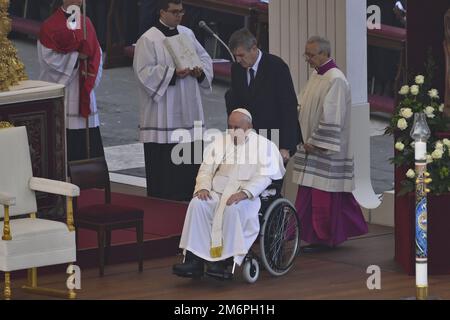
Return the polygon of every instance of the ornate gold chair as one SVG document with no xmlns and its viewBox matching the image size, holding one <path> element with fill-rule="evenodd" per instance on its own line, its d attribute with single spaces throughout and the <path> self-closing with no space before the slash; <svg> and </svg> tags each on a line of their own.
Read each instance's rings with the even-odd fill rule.
<svg viewBox="0 0 450 320">
<path fill-rule="evenodd" d="M 70 264 L 76 261 L 76 254 L 75 231 L 73 220 L 72 197 L 77 197 L 80 192 L 79 188 L 75 185 L 64 182 L 33 177 L 26 127 L 16 127 L 3 128 L 0 122 L 0 216 L 4 220 L 0 222 L 0 227 L 3 231 L 3 235 L 0 241 L 0 271 L 5 272 L 4 299 L 11 299 L 11 291 L 10 272 L 18 270 L 28 269 L 28 284 L 22 288 L 28 292 L 59 297 L 72 298 L 77 297 L 74 290 L 63 291 L 38 287 L 37 282 L 37 267 L 62 264 L 66 263 Z M 36 218 L 37 207 L 35 191 L 50 193 L 67 197 L 67 224 L 60 222 Z"/>
</svg>

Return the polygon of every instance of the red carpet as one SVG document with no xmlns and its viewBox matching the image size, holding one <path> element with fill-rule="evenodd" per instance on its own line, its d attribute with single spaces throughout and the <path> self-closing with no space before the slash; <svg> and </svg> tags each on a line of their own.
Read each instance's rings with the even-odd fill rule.
<svg viewBox="0 0 450 320">
<path fill-rule="evenodd" d="M 188 203 L 182 203 L 116 193 L 112 193 L 112 203 L 128 206 L 138 207 L 144 209 L 144 238 L 143 253 L 144 259 L 152 259 L 173 256 L 180 252 L 178 247 Z M 112 247 L 110 253 L 109 263 L 113 264 L 137 261 L 136 238 L 135 230 L 117 230 L 112 232 Z M 98 268 L 98 263 L 97 234 L 92 231 L 84 229 L 78 229 L 77 258 L 76 264 L 83 269 L 88 268 Z M 88 191 L 83 191 L 78 199 L 78 207 L 104 202 L 104 192 L 97 190 L 90 190 Z M 39 274 L 48 274 L 65 272 L 67 265 L 60 265 L 44 267 L 39 269 Z M 24 270 L 13 272 L 13 278 L 23 278 L 27 276 L 27 272 Z M 106 275 L 108 272 L 108 265 L 105 269 Z"/>
<path fill-rule="evenodd" d="M 126 206 L 130 206 L 140 208 L 144 210 L 144 236 L 143 255 L 144 259 L 151 259 L 174 256 L 179 252 L 179 241 L 181 234 L 188 204 L 184 203 L 130 195 L 118 193 L 112 193 L 112 203 Z M 112 246 L 109 260 L 110 264 L 137 261 L 136 234 L 134 229 L 127 230 L 116 230 L 112 231 Z M 94 267 L 98 266 L 98 253 L 97 236 L 96 232 L 85 229 L 78 229 L 77 258 L 77 265 L 83 268 Z M 103 191 L 97 190 L 88 190 L 82 192 L 78 200 L 78 207 L 101 203 L 105 200 Z"/>
</svg>

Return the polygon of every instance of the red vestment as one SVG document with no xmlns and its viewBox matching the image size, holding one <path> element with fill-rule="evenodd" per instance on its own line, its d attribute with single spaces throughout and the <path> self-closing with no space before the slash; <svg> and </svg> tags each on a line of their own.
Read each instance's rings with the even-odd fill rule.
<svg viewBox="0 0 450 320">
<path fill-rule="evenodd" d="M 101 56 L 101 50 L 94 27 L 89 18 L 86 19 L 86 24 L 87 36 L 84 40 L 84 33 L 82 28 L 72 30 L 68 28 L 67 23 L 68 18 L 62 8 L 60 8 L 44 22 L 41 28 L 39 38 L 41 44 L 47 48 L 59 53 L 66 54 L 76 51 L 87 56 L 87 74 L 84 60 L 82 60 L 79 68 L 80 72 L 79 112 L 82 117 L 88 118 L 91 112 L 90 105 L 90 94 L 94 87 L 99 69 Z M 81 17 L 81 25 L 83 25 L 83 17 Z"/>
</svg>

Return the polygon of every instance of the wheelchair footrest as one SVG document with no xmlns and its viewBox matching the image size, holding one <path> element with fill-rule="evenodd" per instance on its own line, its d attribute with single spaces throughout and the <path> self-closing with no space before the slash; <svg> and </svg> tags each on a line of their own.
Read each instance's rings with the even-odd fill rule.
<svg viewBox="0 0 450 320">
<path fill-rule="evenodd" d="M 226 271 L 219 273 L 207 271 L 204 273 L 208 276 L 213 278 L 217 280 L 224 281 L 228 281 L 233 280 L 233 274 L 230 272 Z"/>
</svg>

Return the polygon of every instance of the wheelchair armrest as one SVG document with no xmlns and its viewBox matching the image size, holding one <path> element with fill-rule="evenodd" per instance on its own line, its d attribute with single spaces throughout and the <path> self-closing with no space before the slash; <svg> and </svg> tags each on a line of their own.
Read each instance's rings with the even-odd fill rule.
<svg viewBox="0 0 450 320">
<path fill-rule="evenodd" d="M 37 191 L 60 195 L 70 197 L 78 197 L 80 194 L 80 188 L 73 184 L 65 182 L 46 179 L 42 178 L 38 178 L 32 177 L 29 182 L 29 186 L 31 190 Z"/>
<path fill-rule="evenodd" d="M 12 196 L 9 194 L 0 192 L 0 205 L 9 206 L 14 206 L 16 203 L 16 198 Z"/>
<path fill-rule="evenodd" d="M 272 189 L 276 190 L 277 194 L 280 194 L 283 186 L 283 179 L 279 180 L 273 180 L 271 184 L 266 188 L 266 190 L 270 190 Z"/>
</svg>

